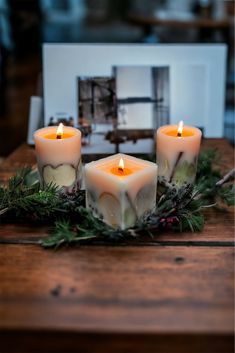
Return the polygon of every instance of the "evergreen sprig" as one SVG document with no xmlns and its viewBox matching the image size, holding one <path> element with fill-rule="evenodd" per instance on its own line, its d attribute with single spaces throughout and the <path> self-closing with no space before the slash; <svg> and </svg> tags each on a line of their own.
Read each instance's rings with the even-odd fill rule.
<svg viewBox="0 0 235 353">
<path fill-rule="evenodd" d="M 131 232 L 119 230 L 120 229 L 115 230 L 98 219 L 94 217 L 90 211 L 84 207 L 81 206 L 75 210 L 79 216 L 79 220 L 74 224 L 71 220 L 65 219 L 57 220 L 54 226 L 51 230 L 50 236 L 46 239 L 42 239 L 41 243 L 45 248 L 56 247 L 63 245 L 74 245 L 79 244 L 83 241 L 98 240 L 102 240 L 106 242 L 117 242 L 131 236 Z"/>
<path fill-rule="evenodd" d="M 204 220 L 203 209 L 222 202 L 228 205 L 234 205 L 235 186 L 230 183 L 226 185 L 216 164 L 218 156 L 215 150 L 208 150 L 200 155 L 195 186 L 182 187 L 178 189 L 169 186 L 158 199 L 156 209 L 152 213 L 145 216 L 133 227 L 124 231 L 112 228 L 93 216 L 91 212 L 85 208 L 85 191 L 80 191 L 69 193 L 64 190 L 60 190 L 53 184 L 41 188 L 37 176 L 37 172 L 28 167 L 19 170 L 8 182 L 7 186 L 0 186 L 0 221 L 4 222 L 10 219 L 20 220 L 25 219 L 29 221 L 36 220 L 53 225 L 50 235 L 40 241 L 41 245 L 47 248 L 65 245 L 75 245 L 85 241 L 99 241 L 115 243 L 120 241 L 129 240 L 143 234 L 152 236 L 159 230 L 171 229 L 182 232 L 189 230 L 193 232 L 202 230 L 204 226 Z M 229 180 L 229 176 L 224 179 Z"/>
<path fill-rule="evenodd" d="M 24 217 L 29 218 L 27 217 L 38 219 L 46 219 L 50 217 L 55 211 L 56 213 L 59 203 L 58 201 L 59 197 L 57 192 L 57 188 L 53 185 L 49 185 L 42 189 L 41 190 L 39 182 L 31 183 L 31 177 L 32 169 L 27 167 L 18 171 L 15 176 L 9 179 L 8 186 L 0 188 L 0 216 L 7 214 L 8 216 L 13 215 L 17 218 Z"/>
<path fill-rule="evenodd" d="M 195 187 L 196 190 L 204 204 L 216 204 L 223 203 L 229 206 L 234 205 L 235 199 L 235 185 L 230 183 L 225 186 L 225 182 L 229 182 L 229 181 L 234 179 L 234 169 L 230 171 L 230 176 L 223 184 L 223 176 L 219 167 L 219 163 L 220 157 L 216 149 L 211 149 L 201 153 L 199 157 Z"/>
</svg>

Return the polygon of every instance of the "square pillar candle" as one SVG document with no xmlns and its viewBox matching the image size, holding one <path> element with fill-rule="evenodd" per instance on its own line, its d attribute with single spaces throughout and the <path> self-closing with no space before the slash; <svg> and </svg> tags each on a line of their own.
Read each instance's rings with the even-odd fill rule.
<svg viewBox="0 0 235 353">
<path fill-rule="evenodd" d="M 86 207 L 92 210 L 93 215 L 101 219 L 106 223 L 114 228 L 125 229 L 134 225 L 138 219 L 148 212 L 154 209 L 156 205 L 157 171 L 157 165 L 154 163 L 135 158 L 124 154 L 117 154 L 112 156 L 93 162 L 87 164 L 84 169 L 85 174 L 86 194 Z"/>
<path fill-rule="evenodd" d="M 59 187 L 65 187 L 69 190 L 75 188 L 79 188 L 82 179 L 81 148 L 81 132 L 76 128 L 64 126 L 61 124 L 58 126 L 47 127 L 37 130 L 34 134 L 35 145 L 38 169 L 42 185 L 51 183 L 55 184 Z"/>
<path fill-rule="evenodd" d="M 197 128 L 190 126 L 184 126 L 182 121 L 177 125 L 168 125 L 160 127 L 157 131 L 156 137 L 157 151 L 156 150 L 158 167 L 158 181 L 165 186 L 168 182 L 173 186 L 179 187 L 193 184 L 196 176 L 197 166 L 197 161 L 200 150 L 201 136 L 201 131 Z"/>
</svg>

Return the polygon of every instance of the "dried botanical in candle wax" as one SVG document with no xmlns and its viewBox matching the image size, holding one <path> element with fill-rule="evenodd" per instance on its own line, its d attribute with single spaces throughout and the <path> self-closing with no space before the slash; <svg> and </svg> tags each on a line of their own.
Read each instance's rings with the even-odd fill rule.
<svg viewBox="0 0 235 353">
<path fill-rule="evenodd" d="M 36 131 L 34 135 L 38 167 L 40 179 L 42 185 L 46 184 L 47 185 L 52 183 L 60 187 L 65 187 L 71 189 L 80 189 L 82 175 L 81 170 L 81 132 L 77 129 L 69 127 L 65 127 L 61 124 L 57 127 L 47 127 Z"/>
<path fill-rule="evenodd" d="M 159 128 L 157 132 L 157 161 L 159 169 L 158 173 L 159 182 L 162 184 L 172 184 L 173 186 L 180 187 L 183 185 L 192 185 L 195 180 L 197 168 L 197 160 L 200 149 L 201 135 L 201 131 L 195 127 L 185 126 L 184 127 L 182 122 L 178 125 L 168 125 Z"/>
<path fill-rule="evenodd" d="M 102 159 L 96 162 L 92 162 L 85 166 L 86 198 L 86 207 L 92 210 L 93 214 L 114 228 L 118 228 L 125 229 L 132 226 L 146 213 L 153 210 L 156 204 L 157 168 L 156 164 L 125 155 L 119 154 L 117 155 Z M 125 165 L 119 165 L 120 160 L 124 160 Z"/>
<path fill-rule="evenodd" d="M 46 185 L 47 184 L 53 183 L 54 184 L 63 186 L 68 187 L 76 185 L 76 186 L 80 187 L 81 181 L 81 161 L 79 161 L 78 165 L 75 166 L 70 164 L 62 164 L 58 166 L 55 167 L 51 165 L 47 165 L 42 168 L 43 172 L 42 171 L 43 181 Z"/>
</svg>

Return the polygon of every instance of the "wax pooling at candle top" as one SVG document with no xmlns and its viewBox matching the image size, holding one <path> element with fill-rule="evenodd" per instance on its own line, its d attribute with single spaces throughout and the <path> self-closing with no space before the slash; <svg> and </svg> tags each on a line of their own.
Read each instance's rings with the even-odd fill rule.
<svg viewBox="0 0 235 353">
<path fill-rule="evenodd" d="M 56 139 L 60 140 L 73 137 L 74 135 L 74 134 L 66 132 L 64 132 L 64 127 L 62 123 L 60 123 L 56 131 L 56 132 L 51 133 L 47 134 L 44 135 L 44 138 L 48 139 L 52 139 L 52 140 Z"/>
<path fill-rule="evenodd" d="M 63 137 L 58 137 L 60 138 L 56 137 L 59 136 L 55 133 L 51 133 L 44 136 L 44 138 L 48 139 L 53 139 L 51 140 L 57 139 L 61 139 L 61 140 L 73 137 L 74 135 L 67 133 L 65 133 L 64 132 Z"/>
<path fill-rule="evenodd" d="M 145 168 L 141 165 L 131 160 L 129 160 L 129 158 L 122 157 L 117 160 L 116 158 L 111 161 L 108 163 L 103 164 L 102 162 L 98 165 L 97 166 L 98 169 L 103 171 L 104 172 L 113 176 L 118 176 L 123 179 L 126 177 L 130 176 L 135 173 Z"/>
<path fill-rule="evenodd" d="M 111 168 L 111 173 L 118 176 L 123 177 L 124 177 L 133 173 L 133 172 L 130 168 L 126 167 L 124 162 L 123 158 L 120 158 L 120 160 L 118 166 L 114 167 Z"/>
<path fill-rule="evenodd" d="M 194 135 L 193 130 L 187 127 L 185 127 L 183 121 L 180 121 L 177 129 L 175 127 L 174 129 L 171 127 L 170 126 L 165 128 L 166 129 L 162 131 L 166 134 L 166 135 L 180 138 L 181 137 L 189 137 Z"/>
</svg>

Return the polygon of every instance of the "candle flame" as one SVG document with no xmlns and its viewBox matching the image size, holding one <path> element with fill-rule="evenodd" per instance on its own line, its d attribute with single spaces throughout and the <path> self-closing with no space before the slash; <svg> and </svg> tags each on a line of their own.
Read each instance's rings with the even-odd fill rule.
<svg viewBox="0 0 235 353">
<path fill-rule="evenodd" d="M 184 124 L 183 121 L 180 121 L 178 126 L 177 135 L 179 137 L 183 136 L 182 135 L 183 129 Z"/>
<path fill-rule="evenodd" d="M 119 165 L 118 166 L 118 170 L 123 172 L 124 170 L 124 162 L 123 158 L 120 158 Z"/>
<path fill-rule="evenodd" d="M 63 123 L 60 123 L 57 129 L 56 136 L 57 139 L 62 139 L 63 135 Z"/>
</svg>

